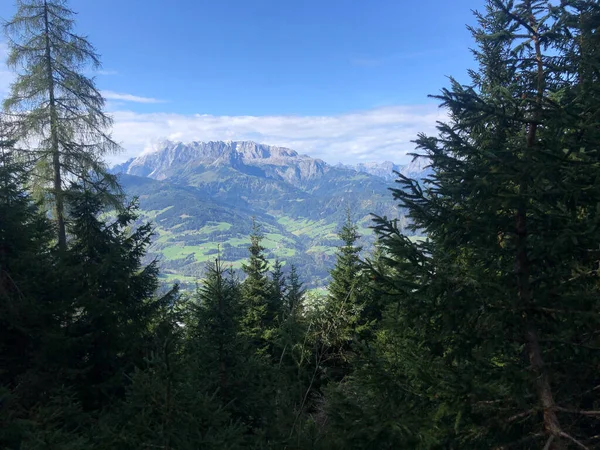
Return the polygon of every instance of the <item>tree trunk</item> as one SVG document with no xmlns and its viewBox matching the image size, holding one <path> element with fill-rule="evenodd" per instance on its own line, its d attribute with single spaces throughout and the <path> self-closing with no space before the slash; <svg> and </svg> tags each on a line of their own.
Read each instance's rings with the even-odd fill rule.
<svg viewBox="0 0 600 450">
<path fill-rule="evenodd" d="M 58 118 L 56 108 L 55 93 L 50 44 L 50 35 L 47 0 L 44 0 L 45 48 L 45 54 L 49 96 L 50 118 L 51 145 L 53 178 L 53 190 L 55 201 L 55 219 L 57 223 L 58 241 L 58 246 L 61 251 L 66 250 L 66 232 L 64 214 L 64 193 L 62 189 L 62 184 L 60 154 L 58 131 Z"/>
<path fill-rule="evenodd" d="M 556 408 L 548 374 L 546 370 L 535 324 L 528 317 L 524 335 L 531 369 L 535 375 L 539 402 L 543 409 L 543 424 L 546 435 L 550 438 L 548 450 L 560 450 L 564 448 L 561 437 L 562 430 L 556 412 Z M 524 173 L 519 188 L 521 203 L 517 211 L 516 224 L 517 246 L 516 269 L 518 293 L 521 304 L 526 307 L 531 306 L 532 296 L 530 281 L 530 263 L 527 248 L 527 214 L 526 197 L 528 190 L 528 173 Z M 532 40 L 534 44 L 537 69 L 537 91 L 532 113 L 532 121 L 528 124 L 527 135 L 527 153 L 524 159 L 528 159 L 536 144 L 537 125 L 539 121 L 544 89 L 544 71 L 536 19 L 533 13 L 530 2 L 528 2 L 530 27 L 533 31 Z"/>
</svg>

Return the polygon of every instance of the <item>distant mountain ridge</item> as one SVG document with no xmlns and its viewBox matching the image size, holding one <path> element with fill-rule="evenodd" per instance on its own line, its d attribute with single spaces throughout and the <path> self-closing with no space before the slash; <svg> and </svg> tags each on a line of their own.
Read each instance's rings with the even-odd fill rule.
<svg viewBox="0 0 600 450">
<path fill-rule="evenodd" d="M 174 166 L 188 165 L 188 167 L 202 166 L 217 167 L 231 167 L 246 173 L 250 167 L 262 169 L 267 178 L 278 178 L 291 183 L 301 183 L 305 181 L 323 176 L 331 167 L 322 160 L 299 154 L 293 150 L 281 147 L 260 144 L 250 141 L 215 141 L 203 142 L 195 141 L 187 143 L 168 141 L 162 141 L 160 147 L 130 160 L 123 164 L 116 166 L 113 170 L 131 175 L 143 176 L 159 180 L 165 179 L 172 175 Z"/>
<path fill-rule="evenodd" d="M 156 236 L 149 255 L 160 259 L 163 273 L 171 282 L 174 278 L 190 282 L 201 274 L 206 262 L 219 252 L 225 262 L 238 269 L 247 255 L 248 237 L 253 219 L 258 222 L 265 236 L 264 244 L 267 249 L 267 257 L 272 261 L 276 258 L 297 265 L 309 287 L 323 284 L 334 259 L 335 249 L 339 242 L 336 234 L 344 220 L 348 208 L 363 237 L 361 242 L 367 251 L 374 239 L 371 229 L 372 214 L 398 218 L 400 226 L 406 225 L 404 214 L 395 204 L 388 187 L 392 186 L 393 170 L 399 169 L 407 173 L 423 174 L 427 171 L 416 165 L 399 166 L 392 163 L 351 166 L 333 166 L 290 149 L 247 141 L 175 142 L 163 141 L 148 152 L 112 168 L 112 172 L 118 174 L 126 193 L 139 198 L 142 216 L 140 220 L 152 220 L 156 228 Z"/>
<path fill-rule="evenodd" d="M 339 163 L 335 166 L 337 167 L 354 170 L 358 172 L 365 173 L 380 177 L 391 182 L 397 178 L 396 172 L 408 177 L 420 179 L 427 175 L 432 171 L 429 167 L 430 161 L 424 158 L 418 158 L 411 161 L 410 163 L 403 165 L 396 164 L 390 161 L 386 161 L 382 163 L 370 162 L 359 163 L 352 165 Z"/>
</svg>

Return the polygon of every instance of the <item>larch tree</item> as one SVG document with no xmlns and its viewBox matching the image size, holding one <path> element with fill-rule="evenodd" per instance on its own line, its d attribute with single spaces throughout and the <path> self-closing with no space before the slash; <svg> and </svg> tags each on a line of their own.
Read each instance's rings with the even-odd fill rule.
<svg viewBox="0 0 600 450">
<path fill-rule="evenodd" d="M 17 14 L 4 25 L 9 47 L 8 65 L 17 71 L 17 76 L 4 103 L 4 107 L 11 121 L 18 125 L 19 138 L 30 145 L 26 154 L 32 165 L 31 183 L 40 196 L 50 197 L 54 205 L 54 218 L 56 222 L 59 248 L 64 250 L 66 246 L 66 224 L 65 191 L 70 181 L 77 181 L 89 188 L 95 188 L 111 199 L 105 183 L 98 183 L 112 178 L 106 172 L 102 156 L 120 149 L 110 135 L 112 120 L 104 111 L 104 98 L 96 87 L 94 79 L 85 75 L 86 70 L 100 67 L 99 55 L 86 38 L 75 34 L 74 12 L 68 8 L 65 0 L 17 0 Z M 116 188 L 116 183 L 111 179 L 110 189 Z"/>
</svg>

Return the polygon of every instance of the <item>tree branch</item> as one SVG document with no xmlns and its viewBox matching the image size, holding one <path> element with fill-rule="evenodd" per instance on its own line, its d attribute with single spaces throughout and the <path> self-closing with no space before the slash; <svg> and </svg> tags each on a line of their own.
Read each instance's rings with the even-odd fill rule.
<svg viewBox="0 0 600 450">
<path fill-rule="evenodd" d="M 578 414 L 586 416 L 592 416 L 590 417 L 600 416 L 600 411 L 588 410 L 576 410 L 559 407 L 556 407 L 557 410 L 562 412 L 574 414 Z"/>
<path fill-rule="evenodd" d="M 559 434 L 560 436 L 565 438 L 571 441 L 579 447 L 585 450 L 589 450 L 589 448 L 579 441 L 563 431 L 560 431 Z"/>
</svg>

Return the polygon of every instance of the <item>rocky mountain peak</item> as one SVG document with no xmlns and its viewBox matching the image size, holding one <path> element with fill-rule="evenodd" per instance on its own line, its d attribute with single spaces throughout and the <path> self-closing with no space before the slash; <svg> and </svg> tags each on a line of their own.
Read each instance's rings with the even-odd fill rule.
<svg viewBox="0 0 600 450">
<path fill-rule="evenodd" d="M 332 170 L 351 170 L 372 175 L 390 181 L 396 178 L 395 171 L 418 178 L 425 174 L 428 161 L 424 159 L 418 159 L 406 165 L 399 165 L 389 161 L 381 163 L 367 162 L 351 165 L 338 164 L 335 168 L 321 160 L 302 155 L 291 149 L 248 141 L 196 141 L 186 142 L 163 140 L 154 144 L 140 156 L 113 168 L 113 172 L 141 176 L 161 180 L 176 176 L 213 171 L 226 168 L 248 175 L 281 180 L 299 187 L 319 179 Z"/>
<path fill-rule="evenodd" d="M 186 143 L 165 140 L 154 144 L 150 149 L 138 157 L 116 167 L 114 171 L 161 180 L 168 178 L 184 170 L 207 170 L 218 167 L 230 167 L 245 173 L 250 168 L 258 168 L 267 178 L 280 178 L 292 183 L 296 184 L 306 180 L 321 176 L 329 170 L 329 166 L 321 160 L 311 158 L 305 155 L 300 155 L 294 150 L 282 147 L 265 145 L 250 141 L 194 141 Z"/>
</svg>

